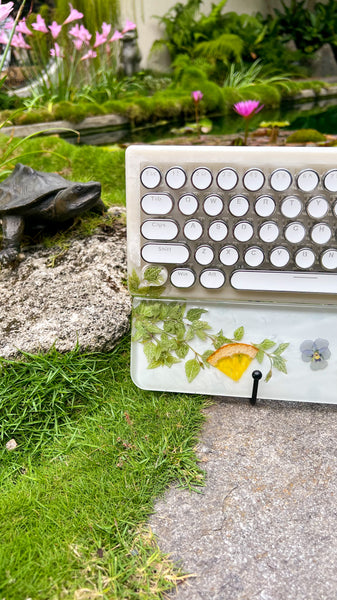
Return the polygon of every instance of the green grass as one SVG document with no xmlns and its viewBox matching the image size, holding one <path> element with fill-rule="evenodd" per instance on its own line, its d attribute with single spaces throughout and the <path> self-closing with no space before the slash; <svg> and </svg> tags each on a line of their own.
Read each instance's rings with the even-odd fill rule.
<svg viewBox="0 0 337 600">
<path fill-rule="evenodd" d="M 52 350 L 48 355 L 28 357 L 17 363 L 2 361 L 0 397 L 1 442 L 0 503 L 0 597 L 6 600 L 32 599 L 45 600 L 102 598 L 107 599 L 156 599 L 177 580 L 179 573 L 165 556 L 160 553 L 146 524 L 156 498 L 174 480 L 191 487 L 202 483 L 202 474 L 197 465 L 193 449 L 203 419 L 201 409 L 205 404 L 204 397 L 142 391 L 135 387 L 129 376 L 129 336 L 125 337 L 111 354 L 80 354 L 76 351 L 65 356 Z M 5 450 L 5 442 L 12 438 L 18 442 L 17 448 L 11 451 Z"/>
</svg>

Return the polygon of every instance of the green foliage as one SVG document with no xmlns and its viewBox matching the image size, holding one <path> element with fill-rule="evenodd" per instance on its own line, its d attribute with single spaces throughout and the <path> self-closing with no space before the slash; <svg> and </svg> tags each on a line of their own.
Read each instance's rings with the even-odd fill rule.
<svg viewBox="0 0 337 600">
<path fill-rule="evenodd" d="M 326 141 L 326 136 L 314 129 L 302 129 L 290 134 L 287 138 L 286 143 L 303 143 L 314 142 L 312 143 L 322 142 Z"/>
</svg>

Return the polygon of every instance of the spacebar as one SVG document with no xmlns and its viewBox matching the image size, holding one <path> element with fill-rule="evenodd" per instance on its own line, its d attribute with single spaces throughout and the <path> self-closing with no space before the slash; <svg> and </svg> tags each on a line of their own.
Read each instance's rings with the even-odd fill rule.
<svg viewBox="0 0 337 600">
<path fill-rule="evenodd" d="M 233 273 L 231 279 L 231 286 L 238 290 L 265 291 L 290 292 L 337 294 L 337 273 L 291 272 L 256 271 L 250 270 L 240 270 Z"/>
</svg>

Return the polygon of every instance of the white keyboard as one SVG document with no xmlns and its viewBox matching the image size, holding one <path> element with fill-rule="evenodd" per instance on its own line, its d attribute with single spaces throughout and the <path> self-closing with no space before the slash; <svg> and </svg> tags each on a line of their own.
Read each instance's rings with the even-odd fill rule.
<svg viewBox="0 0 337 600">
<path fill-rule="evenodd" d="M 133 381 L 143 389 L 199 393 L 232 397 L 261 398 L 329 403 L 337 403 L 337 342 L 335 333 L 337 326 L 337 148 L 132 146 L 126 152 L 127 230 L 129 290 L 133 296 L 131 370 Z"/>
<path fill-rule="evenodd" d="M 129 273 L 136 272 L 144 288 L 160 287 L 162 297 L 235 300 L 264 299 L 316 303 L 318 296 L 326 302 L 334 304 L 337 297 L 337 152 L 336 148 L 261 147 L 213 147 L 131 146 L 126 152 L 126 167 Z"/>
</svg>

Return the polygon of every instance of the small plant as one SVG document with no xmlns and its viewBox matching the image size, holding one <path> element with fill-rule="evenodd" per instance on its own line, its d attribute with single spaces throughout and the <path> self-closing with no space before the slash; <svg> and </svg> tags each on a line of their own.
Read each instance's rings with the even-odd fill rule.
<svg viewBox="0 0 337 600">
<path fill-rule="evenodd" d="M 318 131 L 314 129 L 302 129 L 290 134 L 285 143 L 317 143 L 326 141 L 326 136 Z"/>
<path fill-rule="evenodd" d="M 270 142 L 272 143 L 276 143 L 278 138 L 280 128 L 289 126 L 290 125 L 289 121 L 263 121 L 260 123 L 260 127 L 267 128 L 271 129 L 270 130 Z"/>
<path fill-rule="evenodd" d="M 247 145 L 249 124 L 250 120 L 252 116 L 258 113 L 263 107 L 259 101 L 251 100 L 242 101 L 234 104 L 233 108 L 239 115 L 243 117 L 245 121 L 245 125 L 244 144 Z"/>
</svg>

